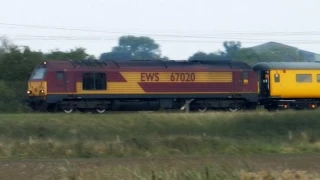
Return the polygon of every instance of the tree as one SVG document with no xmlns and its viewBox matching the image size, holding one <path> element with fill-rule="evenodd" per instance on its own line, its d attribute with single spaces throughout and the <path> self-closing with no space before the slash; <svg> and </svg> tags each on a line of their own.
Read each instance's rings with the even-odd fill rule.
<svg viewBox="0 0 320 180">
<path fill-rule="evenodd" d="M 111 52 L 103 53 L 101 54 L 99 59 L 102 60 L 128 60 L 132 59 L 132 55 L 128 52 L 113 52 L 115 51 Z"/>
<path fill-rule="evenodd" d="M 248 63 L 249 65 L 253 65 L 261 60 L 260 59 L 260 58 L 258 54 L 254 52 L 255 51 L 250 48 L 243 48 L 241 49 L 236 52 L 234 60 L 242 61 Z"/>
<path fill-rule="evenodd" d="M 0 37 L 1 43 L 0 51 L 1 53 L 8 52 L 10 48 L 12 48 L 14 46 L 8 38 L 4 37 Z"/>
<path fill-rule="evenodd" d="M 94 59 L 95 57 L 86 53 L 86 49 L 84 48 L 75 48 L 74 50 L 72 49 L 68 52 L 58 51 L 60 50 L 54 50 L 50 52 L 52 53 L 46 53 L 45 55 L 45 59 L 50 60 L 61 60 L 78 59 Z"/>
<path fill-rule="evenodd" d="M 190 57 L 189 58 L 188 60 L 222 60 L 226 58 L 222 55 L 214 53 L 209 53 L 207 54 L 201 51 L 198 51 L 198 52 L 194 54 Z"/>
<path fill-rule="evenodd" d="M 238 42 L 232 41 L 224 41 L 223 44 L 225 51 L 220 51 L 220 50 L 214 53 L 209 53 L 207 54 L 203 52 L 199 51 L 191 56 L 190 58 L 189 56 L 189 60 L 221 60 L 232 59 L 236 59 L 237 53 L 241 48 L 241 42 L 237 41 Z"/>
<path fill-rule="evenodd" d="M 19 48 L 17 47 L 11 47 L 8 52 L 1 56 L 0 61 L 0 69 L 1 73 L 0 76 L 0 80 L 11 81 L 24 81 L 28 79 L 28 75 L 33 69 L 33 68 L 41 62 L 43 58 L 43 54 L 40 52 L 31 51 L 28 47 Z"/>
<path fill-rule="evenodd" d="M 129 35 L 127 36 L 123 36 L 119 38 L 118 45 L 114 47 L 113 47 L 111 52 L 103 53 L 101 54 L 99 59 L 102 60 L 128 60 L 133 59 L 140 60 L 147 59 L 149 60 L 162 59 L 166 60 L 167 58 L 166 57 L 162 58 L 161 55 L 159 47 L 160 47 L 154 40 L 148 37 L 143 36 L 139 37 Z"/>
<path fill-rule="evenodd" d="M 223 45 L 225 49 L 225 53 L 227 53 L 224 55 L 230 59 L 232 59 L 236 58 L 237 50 L 238 52 L 241 48 L 241 42 L 237 41 L 236 42 L 234 41 L 225 41 L 223 44 Z"/>
</svg>

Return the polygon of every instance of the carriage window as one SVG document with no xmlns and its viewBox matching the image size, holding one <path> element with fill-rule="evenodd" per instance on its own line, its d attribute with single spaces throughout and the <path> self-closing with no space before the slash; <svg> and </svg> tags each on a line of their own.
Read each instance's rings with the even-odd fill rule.
<svg viewBox="0 0 320 180">
<path fill-rule="evenodd" d="M 280 82 L 280 74 L 276 73 L 275 75 L 274 73 L 274 81 L 276 82 Z"/>
<path fill-rule="evenodd" d="M 106 88 L 106 78 L 105 73 L 96 73 L 95 76 L 95 89 L 98 90 L 105 90 Z"/>
<path fill-rule="evenodd" d="M 242 72 L 243 83 L 246 84 L 248 83 L 248 80 L 249 74 L 246 70 L 245 72 Z"/>
<path fill-rule="evenodd" d="M 312 75 L 310 74 L 297 74 L 296 77 L 296 82 L 312 82 Z"/>
<path fill-rule="evenodd" d="M 64 78 L 64 72 L 60 71 L 57 71 L 56 74 L 56 79 L 59 80 L 63 80 Z"/>
<path fill-rule="evenodd" d="M 317 74 L 317 82 L 320 82 L 320 74 Z"/>
<path fill-rule="evenodd" d="M 84 73 L 83 76 L 83 90 L 106 90 L 106 77 L 105 73 Z"/>
</svg>

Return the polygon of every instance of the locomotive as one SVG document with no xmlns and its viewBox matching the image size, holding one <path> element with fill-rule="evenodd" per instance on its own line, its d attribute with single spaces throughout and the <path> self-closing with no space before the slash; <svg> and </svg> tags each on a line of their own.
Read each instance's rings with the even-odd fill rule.
<svg viewBox="0 0 320 180">
<path fill-rule="evenodd" d="M 223 60 L 202 60 L 182 61 L 142 60 L 117 61 L 111 60 L 72 60 L 64 61 L 45 61 L 35 67 L 28 81 L 27 98 L 28 105 L 35 111 L 62 111 L 66 113 L 70 113 L 76 110 L 83 112 L 88 111 L 99 113 L 104 113 L 108 111 L 137 110 L 183 109 L 186 107 L 191 110 L 203 112 L 209 109 L 218 110 L 227 110 L 233 112 L 241 110 L 255 110 L 259 105 L 269 110 L 296 108 L 309 108 L 314 109 L 318 107 L 320 95 L 318 91 L 320 84 L 320 64 L 316 62 L 264 62 L 258 63 L 252 67 L 243 61 Z M 315 76 L 316 81 L 312 80 Z"/>
</svg>

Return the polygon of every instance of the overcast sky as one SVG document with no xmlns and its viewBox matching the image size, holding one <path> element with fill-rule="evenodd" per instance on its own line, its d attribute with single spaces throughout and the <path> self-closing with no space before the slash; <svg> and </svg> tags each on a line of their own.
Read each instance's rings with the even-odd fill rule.
<svg viewBox="0 0 320 180">
<path fill-rule="evenodd" d="M 163 0 L 59 0 L 1 0 L 0 21 L 0 36 L 6 35 L 16 44 L 29 46 L 35 50 L 49 51 L 52 49 L 69 50 L 76 47 L 85 47 L 88 53 L 93 54 L 98 57 L 101 53 L 110 51 L 113 46 L 117 45 L 117 39 L 122 35 L 146 35 L 156 40 L 161 46 L 162 54 L 167 56 L 171 59 L 186 59 L 197 51 L 212 52 L 223 50 L 222 41 L 227 40 L 241 40 L 243 48 L 271 41 L 285 43 L 306 50 L 320 53 L 320 25 L 319 21 L 320 13 L 320 0 L 264 0 Z"/>
</svg>

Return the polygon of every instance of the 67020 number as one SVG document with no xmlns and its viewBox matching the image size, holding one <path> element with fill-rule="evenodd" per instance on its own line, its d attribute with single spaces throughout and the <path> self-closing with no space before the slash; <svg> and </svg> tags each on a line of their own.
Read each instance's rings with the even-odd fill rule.
<svg viewBox="0 0 320 180">
<path fill-rule="evenodd" d="M 170 77 L 170 81 L 177 82 L 177 81 L 186 82 L 191 82 L 195 81 L 196 78 L 195 73 L 171 73 Z"/>
</svg>

